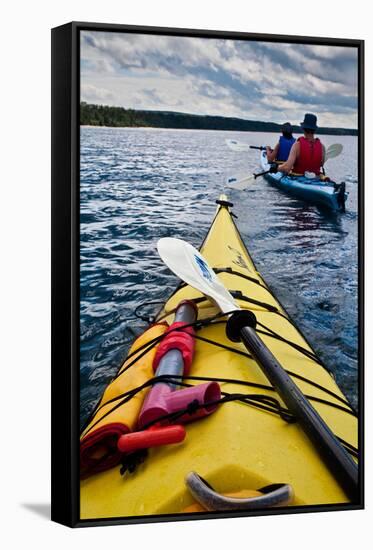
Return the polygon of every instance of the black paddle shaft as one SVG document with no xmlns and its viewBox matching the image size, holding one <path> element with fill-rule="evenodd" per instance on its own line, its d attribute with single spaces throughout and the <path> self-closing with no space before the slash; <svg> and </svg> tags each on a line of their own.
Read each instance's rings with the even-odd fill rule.
<svg viewBox="0 0 373 550">
<path fill-rule="evenodd" d="M 252 149 L 261 150 L 261 151 L 266 150 L 266 147 L 260 146 L 256 146 L 250 145 L 251 150 Z"/>
<path fill-rule="evenodd" d="M 255 179 L 259 177 L 269 173 L 270 171 L 271 170 L 268 170 L 264 171 L 260 173 L 254 174 L 254 177 Z"/>
<path fill-rule="evenodd" d="M 264 344 L 253 328 L 245 327 L 240 330 L 242 340 L 246 347 L 251 353 L 273 386 L 277 391 L 289 409 L 295 416 L 307 434 L 323 455 L 324 459 L 340 482 L 348 496 L 353 500 L 357 500 L 358 492 L 358 467 L 349 454 L 305 396 L 270 351 Z"/>
<path fill-rule="evenodd" d="M 257 334 L 254 328 L 256 320 L 254 315 L 248 316 L 251 312 L 241 310 L 229 318 L 227 325 L 227 335 L 231 340 L 236 341 L 240 338 L 248 350 L 259 365 L 268 379 L 276 390 L 321 454 L 334 475 L 338 480 L 351 500 L 356 501 L 358 497 L 358 467 L 351 457 L 318 413 Z M 253 326 L 247 326 L 248 321 L 250 322 Z"/>
</svg>

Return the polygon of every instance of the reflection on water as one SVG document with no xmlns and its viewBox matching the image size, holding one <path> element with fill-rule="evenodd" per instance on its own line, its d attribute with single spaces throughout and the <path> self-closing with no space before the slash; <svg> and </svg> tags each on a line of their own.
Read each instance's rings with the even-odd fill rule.
<svg viewBox="0 0 373 550">
<path fill-rule="evenodd" d="M 104 387 L 123 360 L 134 334 L 144 328 L 144 322 L 134 317 L 134 308 L 145 301 L 162 300 L 175 288 L 176 280 L 162 264 L 156 252 L 156 242 L 160 237 L 171 236 L 183 238 L 199 246 L 211 222 L 215 209 L 215 200 L 225 189 L 224 182 L 227 175 L 257 171 L 259 159 L 256 152 L 234 153 L 225 146 L 225 138 L 235 138 L 254 145 L 274 144 L 277 136 L 270 134 L 209 131 L 189 131 L 134 129 L 81 128 L 81 420 L 85 418 L 100 395 Z M 342 156 L 328 162 L 330 175 L 338 181 L 345 179 L 349 193 L 346 215 L 333 214 L 290 197 L 259 178 L 245 191 L 228 190 L 229 198 L 235 205 L 238 227 L 259 269 L 270 286 L 325 362 L 335 373 L 339 384 L 356 406 L 357 351 L 357 142 L 355 137 L 323 136 L 322 140 L 328 145 L 337 141 L 345 145 Z"/>
</svg>

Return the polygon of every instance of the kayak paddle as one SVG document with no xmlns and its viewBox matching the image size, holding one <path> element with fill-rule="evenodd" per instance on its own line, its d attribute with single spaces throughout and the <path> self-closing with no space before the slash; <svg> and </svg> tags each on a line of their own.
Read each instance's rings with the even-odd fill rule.
<svg viewBox="0 0 373 550">
<path fill-rule="evenodd" d="M 226 181 L 227 185 L 235 189 L 242 190 L 244 190 L 248 185 L 250 183 L 256 179 L 256 178 L 264 175 L 270 172 L 269 171 L 269 170 L 260 173 L 247 176 L 232 176 L 228 177 Z"/>
<path fill-rule="evenodd" d="M 324 164 L 328 159 L 333 158 L 334 158 L 340 155 L 343 149 L 343 148 L 342 144 L 340 144 L 336 143 L 329 146 L 326 151 L 325 155 Z"/>
<path fill-rule="evenodd" d="M 214 301 L 221 311 L 229 316 L 227 323 L 227 336 L 234 342 L 242 341 L 289 409 L 323 456 L 331 471 L 338 479 L 351 500 L 356 500 L 358 495 L 358 467 L 346 450 L 321 417 L 264 343 L 255 330 L 256 322 L 255 316 L 251 311 L 241 310 L 231 294 L 225 287 L 200 253 L 191 244 L 179 239 L 166 237 L 159 240 L 157 244 L 158 252 L 164 263 L 182 280 Z"/>
<path fill-rule="evenodd" d="M 231 139 L 227 139 L 225 140 L 228 147 L 233 151 L 238 152 L 247 151 L 251 148 L 250 147 L 248 144 Z"/>
<path fill-rule="evenodd" d="M 226 139 L 226 143 L 231 150 L 237 152 L 248 151 L 251 149 L 259 150 L 262 151 L 267 149 L 263 146 L 257 146 L 251 145 L 231 139 Z M 325 158 L 324 163 L 329 159 L 334 158 L 340 155 L 343 149 L 342 144 L 337 143 L 331 145 L 326 149 Z"/>
</svg>

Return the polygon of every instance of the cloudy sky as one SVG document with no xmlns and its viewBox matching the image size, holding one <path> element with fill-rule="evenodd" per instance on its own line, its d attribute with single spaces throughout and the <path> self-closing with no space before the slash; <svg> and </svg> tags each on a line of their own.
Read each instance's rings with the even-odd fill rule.
<svg viewBox="0 0 373 550">
<path fill-rule="evenodd" d="M 239 41 L 235 40 L 180 37 L 83 31 L 81 35 L 81 100 L 91 103 L 120 106 L 127 108 L 176 111 L 196 114 L 229 116 L 282 123 L 288 120 L 295 124 L 301 121 L 305 112 L 313 112 L 318 115 L 319 125 L 357 128 L 357 52 L 356 48 Z"/>
</svg>

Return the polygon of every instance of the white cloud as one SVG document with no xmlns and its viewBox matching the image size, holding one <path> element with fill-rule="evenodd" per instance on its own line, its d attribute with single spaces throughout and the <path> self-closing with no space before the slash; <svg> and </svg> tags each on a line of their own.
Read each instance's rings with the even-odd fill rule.
<svg viewBox="0 0 373 550">
<path fill-rule="evenodd" d="M 81 100 L 89 102 L 89 101 L 102 100 L 110 100 L 114 99 L 115 95 L 114 95 L 113 91 L 104 88 L 100 88 L 92 84 L 83 83 L 81 87 Z"/>
<path fill-rule="evenodd" d="M 354 104 L 357 92 L 356 50 L 340 47 L 263 43 L 182 37 L 94 32 L 83 32 L 82 49 L 82 99 L 138 109 L 176 110 L 190 113 L 230 116 L 280 122 L 286 119 L 298 122 L 305 112 L 313 110 L 332 126 L 356 126 L 357 114 Z"/>
</svg>

